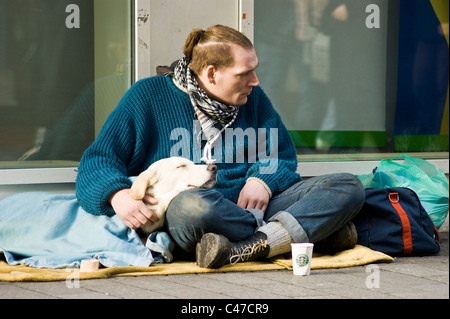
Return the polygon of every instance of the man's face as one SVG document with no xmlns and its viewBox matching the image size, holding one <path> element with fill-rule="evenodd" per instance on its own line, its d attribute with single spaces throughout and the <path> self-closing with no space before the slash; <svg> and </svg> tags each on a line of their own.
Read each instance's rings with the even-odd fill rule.
<svg viewBox="0 0 450 319">
<path fill-rule="evenodd" d="M 215 81 L 216 85 L 210 91 L 214 98 L 219 101 L 229 105 L 240 106 L 244 105 L 247 101 L 252 89 L 260 84 L 255 71 L 259 63 L 254 49 L 248 50 L 235 45 L 232 45 L 232 52 L 235 62 L 233 66 L 224 68 L 217 69 L 215 72 Z"/>
</svg>

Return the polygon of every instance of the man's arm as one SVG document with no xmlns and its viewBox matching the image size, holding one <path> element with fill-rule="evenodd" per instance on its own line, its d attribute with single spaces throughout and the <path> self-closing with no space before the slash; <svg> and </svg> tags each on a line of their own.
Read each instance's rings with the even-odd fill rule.
<svg viewBox="0 0 450 319">
<path fill-rule="evenodd" d="M 257 160 L 250 168 L 246 176 L 247 181 L 240 194 L 238 201 L 239 206 L 245 208 L 255 208 L 265 210 L 272 195 L 283 191 L 296 182 L 300 181 L 301 177 L 296 172 L 298 163 L 294 144 L 278 113 L 274 110 L 270 101 L 261 89 L 255 109 L 258 113 L 258 129 L 262 129 L 266 131 L 265 141 L 265 148 L 266 152 L 261 152 L 258 144 L 258 156 Z"/>
<path fill-rule="evenodd" d="M 146 158 L 145 150 L 149 139 L 144 138 L 145 130 L 140 123 L 149 123 L 142 119 L 145 115 L 136 109 L 134 102 L 139 94 L 139 86 L 135 85 L 128 92 L 108 118 L 98 137 L 86 151 L 80 163 L 76 185 L 77 197 L 82 207 L 91 214 L 112 216 L 116 214 L 131 228 L 137 228 L 148 222 L 156 222 L 156 216 L 145 206 L 145 202 L 153 204 L 153 199 L 147 198 L 142 201 L 135 201 L 129 196 L 128 191 L 132 184 L 128 177 L 136 175 L 142 171 Z"/>
</svg>

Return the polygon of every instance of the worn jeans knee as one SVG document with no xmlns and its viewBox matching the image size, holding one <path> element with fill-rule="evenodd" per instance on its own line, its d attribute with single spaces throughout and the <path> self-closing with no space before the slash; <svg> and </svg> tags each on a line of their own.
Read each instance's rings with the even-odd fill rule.
<svg viewBox="0 0 450 319">
<path fill-rule="evenodd" d="M 234 203 L 228 200 L 219 192 L 213 189 L 196 189 L 183 192 L 174 198 L 168 208 L 166 215 L 166 225 L 167 229 L 177 245 L 186 252 L 191 253 L 195 253 L 195 247 L 205 233 L 211 232 L 223 235 L 233 241 L 237 241 L 245 239 L 251 236 L 254 232 L 257 226 L 256 221 L 252 214 L 239 207 Z"/>
<path fill-rule="evenodd" d="M 352 174 L 343 173 L 320 176 L 308 179 L 295 184 L 285 191 L 273 197 L 266 212 L 266 219 L 275 218 L 280 211 L 288 213 L 295 218 L 292 218 L 280 220 L 291 234 L 297 234 L 303 238 L 306 236 L 299 232 L 299 228 L 304 231 L 309 241 L 315 242 L 325 238 L 344 225 L 358 213 L 363 205 L 365 196 L 364 187 L 356 176 Z"/>
</svg>

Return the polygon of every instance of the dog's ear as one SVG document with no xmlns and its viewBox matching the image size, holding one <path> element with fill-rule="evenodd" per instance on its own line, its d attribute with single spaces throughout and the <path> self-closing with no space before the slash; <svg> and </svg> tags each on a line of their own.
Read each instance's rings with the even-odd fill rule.
<svg viewBox="0 0 450 319">
<path fill-rule="evenodd" d="M 155 170 L 148 170 L 141 173 L 134 182 L 130 190 L 130 193 L 133 199 L 138 200 L 139 200 L 143 199 L 146 193 L 147 188 L 155 184 L 159 179 L 159 175 L 157 171 Z"/>
</svg>

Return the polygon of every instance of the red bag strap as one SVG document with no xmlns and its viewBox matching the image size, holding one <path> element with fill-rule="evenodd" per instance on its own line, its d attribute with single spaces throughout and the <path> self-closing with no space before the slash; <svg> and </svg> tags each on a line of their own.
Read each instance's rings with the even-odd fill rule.
<svg viewBox="0 0 450 319">
<path fill-rule="evenodd" d="M 439 236 L 439 233 L 436 226 L 435 226 L 433 223 L 434 227 L 435 240 L 438 244 L 440 240 Z"/>
<path fill-rule="evenodd" d="M 404 253 L 405 255 L 409 255 L 411 254 L 413 250 L 412 235 L 409 219 L 406 213 L 402 207 L 399 202 L 399 194 L 397 193 L 389 193 L 389 199 L 392 205 L 399 215 L 402 225 L 404 249 Z"/>
</svg>

